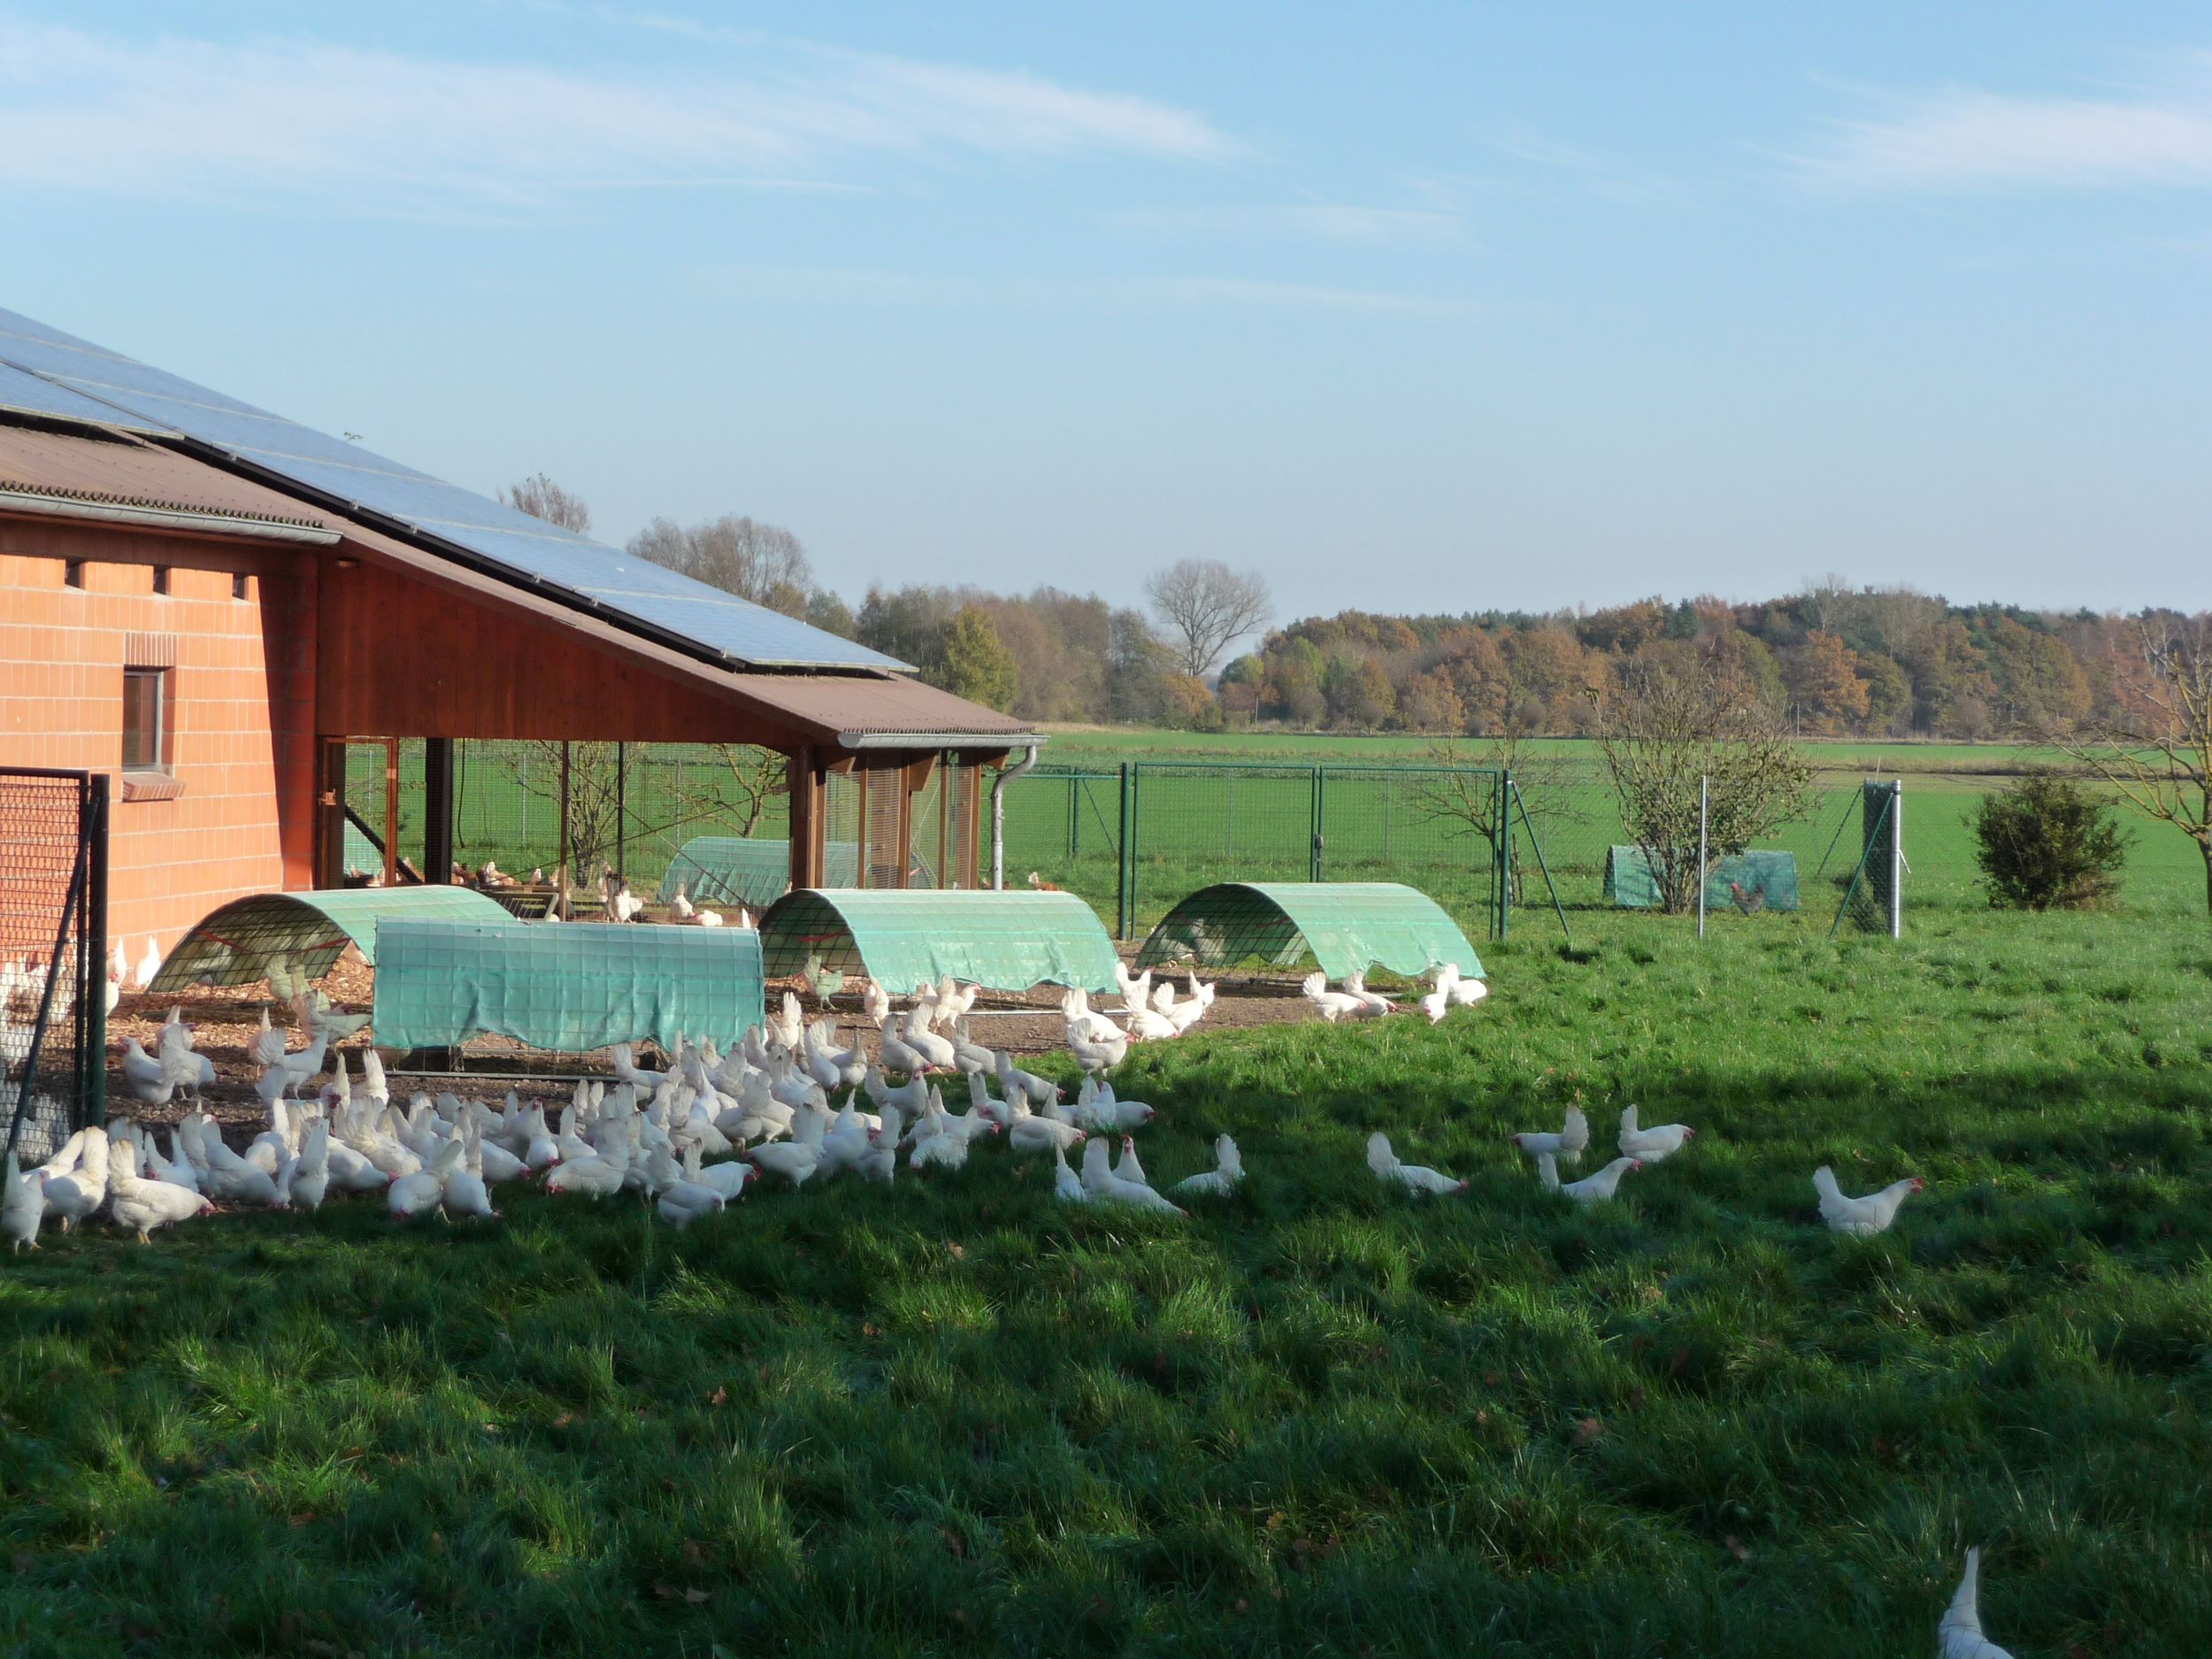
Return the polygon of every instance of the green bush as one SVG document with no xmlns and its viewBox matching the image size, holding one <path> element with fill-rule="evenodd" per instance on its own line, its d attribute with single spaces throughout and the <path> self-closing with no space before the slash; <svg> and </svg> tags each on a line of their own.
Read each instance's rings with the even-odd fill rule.
<svg viewBox="0 0 2212 1659">
<path fill-rule="evenodd" d="M 1978 862 L 1993 906 L 2034 910 L 2096 908 L 2116 895 L 2129 840 L 2113 821 L 2104 803 L 2076 784 L 2049 772 L 2024 776 L 2012 789 L 1984 797 L 1973 823 Z"/>
</svg>

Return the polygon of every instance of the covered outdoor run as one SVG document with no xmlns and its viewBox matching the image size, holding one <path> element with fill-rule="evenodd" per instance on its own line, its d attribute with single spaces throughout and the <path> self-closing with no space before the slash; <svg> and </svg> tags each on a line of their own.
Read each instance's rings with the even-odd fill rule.
<svg viewBox="0 0 2212 1659">
<path fill-rule="evenodd" d="M 326 974 L 349 943 L 372 964 L 376 963 L 378 924 L 392 918 L 498 923 L 508 920 L 506 910 L 482 893 L 451 886 L 411 886 L 394 888 L 357 888 L 253 895 L 222 905 L 194 926 L 168 956 L 147 990 L 169 995 L 196 985 L 225 986 L 246 984 L 268 977 L 273 964 L 312 979 Z"/>
<path fill-rule="evenodd" d="M 949 977 L 995 990 L 1022 991 L 1047 983 L 1103 992 L 1115 987 L 1115 948 L 1097 914 L 1076 895 L 1056 891 L 1033 891 L 809 888 L 792 892 L 769 908 L 758 925 L 769 976 L 798 975 L 813 957 L 828 971 L 868 975 L 897 994 Z"/>
<path fill-rule="evenodd" d="M 787 839 L 703 836 L 687 840 L 669 865 L 656 896 L 660 903 L 672 903 L 680 885 L 696 904 L 742 904 L 758 913 L 790 889 L 791 852 Z M 860 846 L 856 841 L 826 841 L 825 846 L 826 882 L 833 887 L 857 885 Z"/>
<path fill-rule="evenodd" d="M 1794 855 L 1787 850 L 1751 849 L 1721 857 L 1706 883 L 1706 901 L 1709 910 L 1732 904 L 1748 913 L 1762 910 L 1793 912 L 1800 908 L 1798 872 Z M 1609 902 L 1620 908 L 1660 909 L 1662 897 L 1645 849 L 1632 844 L 1609 847 L 1604 879 L 1604 895 Z"/>
<path fill-rule="evenodd" d="M 396 1050 L 457 1048 L 473 1035 L 494 1033 L 539 1049 L 573 1054 L 649 1040 L 672 1054 L 680 1038 L 707 1039 L 726 1048 L 764 1018 L 764 983 L 760 937 L 750 930 L 656 925 L 532 925 L 502 916 L 492 921 L 387 920 L 381 926 L 373 1024 L 379 1047 Z"/>
<path fill-rule="evenodd" d="M 1256 959 L 1271 967 L 1292 968 L 1310 956 L 1332 980 L 1378 966 L 1412 978 L 1449 961 L 1469 979 L 1486 977 L 1478 955 L 1463 932 L 1431 897 L 1398 883 L 1222 883 L 1202 889 L 1179 902 L 1149 934 L 1137 959 L 1140 968 L 1187 961 L 1209 968 L 1224 968 Z"/>
</svg>

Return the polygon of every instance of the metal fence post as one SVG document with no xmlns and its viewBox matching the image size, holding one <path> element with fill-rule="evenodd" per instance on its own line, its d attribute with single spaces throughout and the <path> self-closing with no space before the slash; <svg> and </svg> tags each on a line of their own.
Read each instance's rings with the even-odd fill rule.
<svg viewBox="0 0 2212 1659">
<path fill-rule="evenodd" d="M 1698 859 L 1695 876 L 1697 886 L 1697 936 L 1701 940 L 1705 937 L 1707 915 L 1705 872 L 1708 851 L 1709 777 L 1701 776 L 1701 787 Z"/>
<path fill-rule="evenodd" d="M 1889 837 L 1890 876 L 1889 909 L 1890 934 L 1893 941 L 1901 940 L 1902 925 L 1901 878 L 1903 872 L 1902 835 L 1902 780 L 1901 777 L 1893 780 Z"/>
<path fill-rule="evenodd" d="M 1496 774 L 1494 783 L 1496 809 L 1494 822 L 1493 851 L 1495 893 L 1494 937 L 1501 942 L 1507 941 L 1509 926 L 1512 845 L 1509 812 L 1512 787 L 1510 770 L 1504 770 Z"/>
<path fill-rule="evenodd" d="M 1071 868 L 1079 853 L 1080 834 L 1079 830 L 1079 789 L 1081 786 L 1078 775 L 1071 772 L 1068 780 L 1066 810 L 1067 819 L 1066 856 Z"/>
<path fill-rule="evenodd" d="M 105 1123 L 105 1063 L 109 813 L 111 780 L 104 772 L 89 776 L 81 830 L 87 860 L 86 913 L 80 936 L 84 988 L 81 1003 L 84 1036 L 81 1064 L 86 1073 L 79 1097 L 84 1106 L 80 1127 Z"/>
<path fill-rule="evenodd" d="M 1324 833 L 1325 790 L 1323 768 L 1316 766 L 1311 771 L 1310 844 L 1309 880 L 1318 884 L 1323 879 L 1324 863 Z"/>
<path fill-rule="evenodd" d="M 615 746 L 616 868 L 618 882 L 626 882 L 626 844 L 630 830 L 626 812 L 626 742 L 618 741 Z"/>
<path fill-rule="evenodd" d="M 1133 923 L 1134 895 L 1134 845 L 1136 835 L 1136 764 L 1124 760 L 1120 764 L 1119 826 L 1120 830 L 1118 888 L 1118 939 L 1125 941 L 1131 938 Z"/>
</svg>

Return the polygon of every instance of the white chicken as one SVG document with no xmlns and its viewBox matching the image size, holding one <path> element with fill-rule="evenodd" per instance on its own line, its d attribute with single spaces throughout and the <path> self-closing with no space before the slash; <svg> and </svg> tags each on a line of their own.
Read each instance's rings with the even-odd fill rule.
<svg viewBox="0 0 2212 1659">
<path fill-rule="evenodd" d="M 1443 995 L 1448 1007 L 1472 1006 L 1489 995 L 1489 987 L 1485 980 L 1465 979 L 1455 963 L 1445 963 L 1433 970 L 1436 991 Z"/>
<path fill-rule="evenodd" d="M 1242 1171 L 1240 1149 L 1233 1137 L 1225 1133 L 1216 1140 L 1217 1169 L 1194 1174 L 1176 1183 L 1171 1189 L 1174 1194 L 1197 1196 L 1226 1196 L 1233 1192 L 1241 1180 Z"/>
<path fill-rule="evenodd" d="M 1054 1177 L 1056 1199 L 1062 1202 L 1082 1203 L 1089 1202 L 1089 1194 L 1081 1179 L 1067 1163 L 1064 1149 L 1056 1144 L 1054 1149 L 1055 1167 Z"/>
<path fill-rule="evenodd" d="M 73 1134 L 51 1161 L 42 1167 L 45 1213 L 59 1217 L 65 1233 L 96 1211 L 107 1197 L 110 1170 L 110 1142 L 104 1128 L 94 1125 Z"/>
<path fill-rule="evenodd" d="M 1125 1203 L 1186 1217 L 1188 1213 L 1146 1184 L 1118 1175 L 1110 1168 L 1110 1146 L 1103 1137 L 1093 1139 L 1086 1143 L 1080 1182 L 1091 1202 Z M 1125 1141 L 1125 1166 L 1132 1144 Z"/>
<path fill-rule="evenodd" d="M 1962 1576 L 1950 1604 L 1939 1624 L 1939 1659 L 2012 1659 L 2008 1652 L 1984 1636 L 1978 1602 L 1979 1548 L 1968 1548 Z"/>
<path fill-rule="evenodd" d="M 150 990 L 162 966 L 163 957 L 155 940 L 150 937 L 146 940 L 144 949 L 134 968 L 133 988 L 141 992 Z"/>
<path fill-rule="evenodd" d="M 303 1139 L 303 1149 L 291 1173 L 285 1194 L 290 1207 L 311 1213 L 321 1207 L 330 1187 L 330 1141 L 327 1123 L 319 1119 L 309 1127 Z"/>
<path fill-rule="evenodd" d="M 1639 1127 L 1639 1108 L 1632 1103 L 1620 1114 L 1619 1148 L 1623 1156 L 1655 1164 L 1682 1149 L 1697 1133 L 1694 1128 L 1678 1124 Z"/>
<path fill-rule="evenodd" d="M 1328 988 L 1324 973 L 1317 971 L 1302 982 L 1301 992 L 1326 1022 L 1333 1024 L 1371 1018 L 1374 1011 L 1363 997 Z"/>
<path fill-rule="evenodd" d="M 1041 1107 L 1059 1101 L 1063 1092 L 1051 1081 L 1013 1065 L 1010 1053 L 997 1050 L 995 1056 L 997 1079 L 1002 1094 L 1010 1103 L 1018 1094 L 1027 1099 L 1033 1105 Z"/>
<path fill-rule="evenodd" d="M 4 1169 L 0 1169 L 0 1230 L 9 1240 L 12 1253 L 19 1253 L 24 1248 L 38 1249 L 37 1236 L 44 1212 L 44 1178 L 41 1171 L 21 1171 L 16 1154 L 12 1150 L 6 1153 Z"/>
<path fill-rule="evenodd" d="M 1343 992 L 1361 1000 L 1366 1007 L 1365 1018 L 1379 1018 L 1394 1012 L 1395 1007 L 1389 998 L 1371 990 L 1364 985 L 1364 969 L 1360 969 L 1347 976 L 1342 981 Z"/>
<path fill-rule="evenodd" d="M 1617 1157 L 1593 1174 L 1573 1183 L 1560 1183 L 1552 1154 L 1541 1152 L 1535 1155 L 1540 1178 L 1547 1189 L 1563 1194 L 1578 1203 L 1586 1204 L 1612 1199 L 1616 1195 L 1620 1179 L 1627 1173 L 1643 1167 L 1642 1161 L 1628 1156 Z"/>
<path fill-rule="evenodd" d="M 459 1164 L 465 1148 L 457 1139 L 447 1143 L 430 1164 L 414 1172 L 394 1179 L 386 1191 L 388 1209 L 394 1220 L 409 1221 L 431 1210 L 441 1210 L 448 1180 Z"/>
<path fill-rule="evenodd" d="M 497 1213 L 491 1205 L 484 1172 L 480 1129 L 472 1118 L 465 1122 L 461 1131 L 462 1148 L 457 1166 L 449 1168 L 443 1181 L 441 1203 L 448 1215 L 497 1219 Z"/>
<path fill-rule="evenodd" d="M 1815 1171 L 1812 1179 L 1817 1195 L 1819 1212 L 1832 1231 L 1863 1238 L 1880 1234 L 1891 1225 L 1905 1199 L 1923 1190 L 1925 1183 L 1920 1177 L 1905 1178 L 1873 1194 L 1855 1199 L 1841 1193 L 1831 1167 L 1824 1164 Z"/>
<path fill-rule="evenodd" d="M 1101 1133 L 1118 1133 L 1146 1125 L 1157 1115 L 1154 1108 L 1146 1102 L 1118 1099 L 1110 1083 L 1102 1079 L 1087 1078 L 1074 1104 L 1074 1119 L 1078 1125 Z"/>
<path fill-rule="evenodd" d="M 111 1199 L 111 1214 L 115 1222 L 134 1231 L 142 1244 L 150 1243 L 151 1232 L 212 1210 L 213 1202 L 196 1190 L 164 1180 L 141 1179 L 137 1173 L 136 1148 L 127 1144 L 121 1149 L 115 1170 Z"/>
<path fill-rule="evenodd" d="M 1588 1127 L 1586 1118 L 1579 1107 L 1571 1105 L 1565 1110 L 1562 1129 L 1556 1133 L 1525 1132 L 1513 1134 L 1509 1137 L 1523 1152 L 1532 1156 L 1548 1154 L 1557 1162 L 1571 1164 L 1578 1162 L 1588 1141 Z"/>
<path fill-rule="evenodd" d="M 1371 1134 L 1367 1143 L 1367 1163 L 1371 1171 L 1386 1186 L 1395 1186 L 1414 1194 L 1464 1194 L 1471 1184 L 1466 1179 L 1455 1179 L 1428 1167 L 1405 1164 L 1395 1156 L 1386 1134 L 1379 1131 Z"/>
</svg>

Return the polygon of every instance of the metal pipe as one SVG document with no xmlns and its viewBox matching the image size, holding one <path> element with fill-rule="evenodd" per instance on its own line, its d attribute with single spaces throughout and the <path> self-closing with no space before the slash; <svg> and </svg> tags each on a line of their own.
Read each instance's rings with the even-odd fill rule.
<svg viewBox="0 0 2212 1659">
<path fill-rule="evenodd" d="M 1003 890 L 1003 789 L 1008 783 L 1029 772 L 1037 762 L 1041 744 L 1033 743 L 1025 749 L 1024 760 L 1013 766 L 1001 770 L 994 781 L 992 794 L 992 890 Z"/>
<path fill-rule="evenodd" d="M 1698 937 L 1701 940 L 1705 937 L 1707 915 L 1706 895 L 1706 866 L 1707 863 L 1709 788 L 1709 777 L 1701 775 L 1697 872 L 1697 919 Z"/>
</svg>

